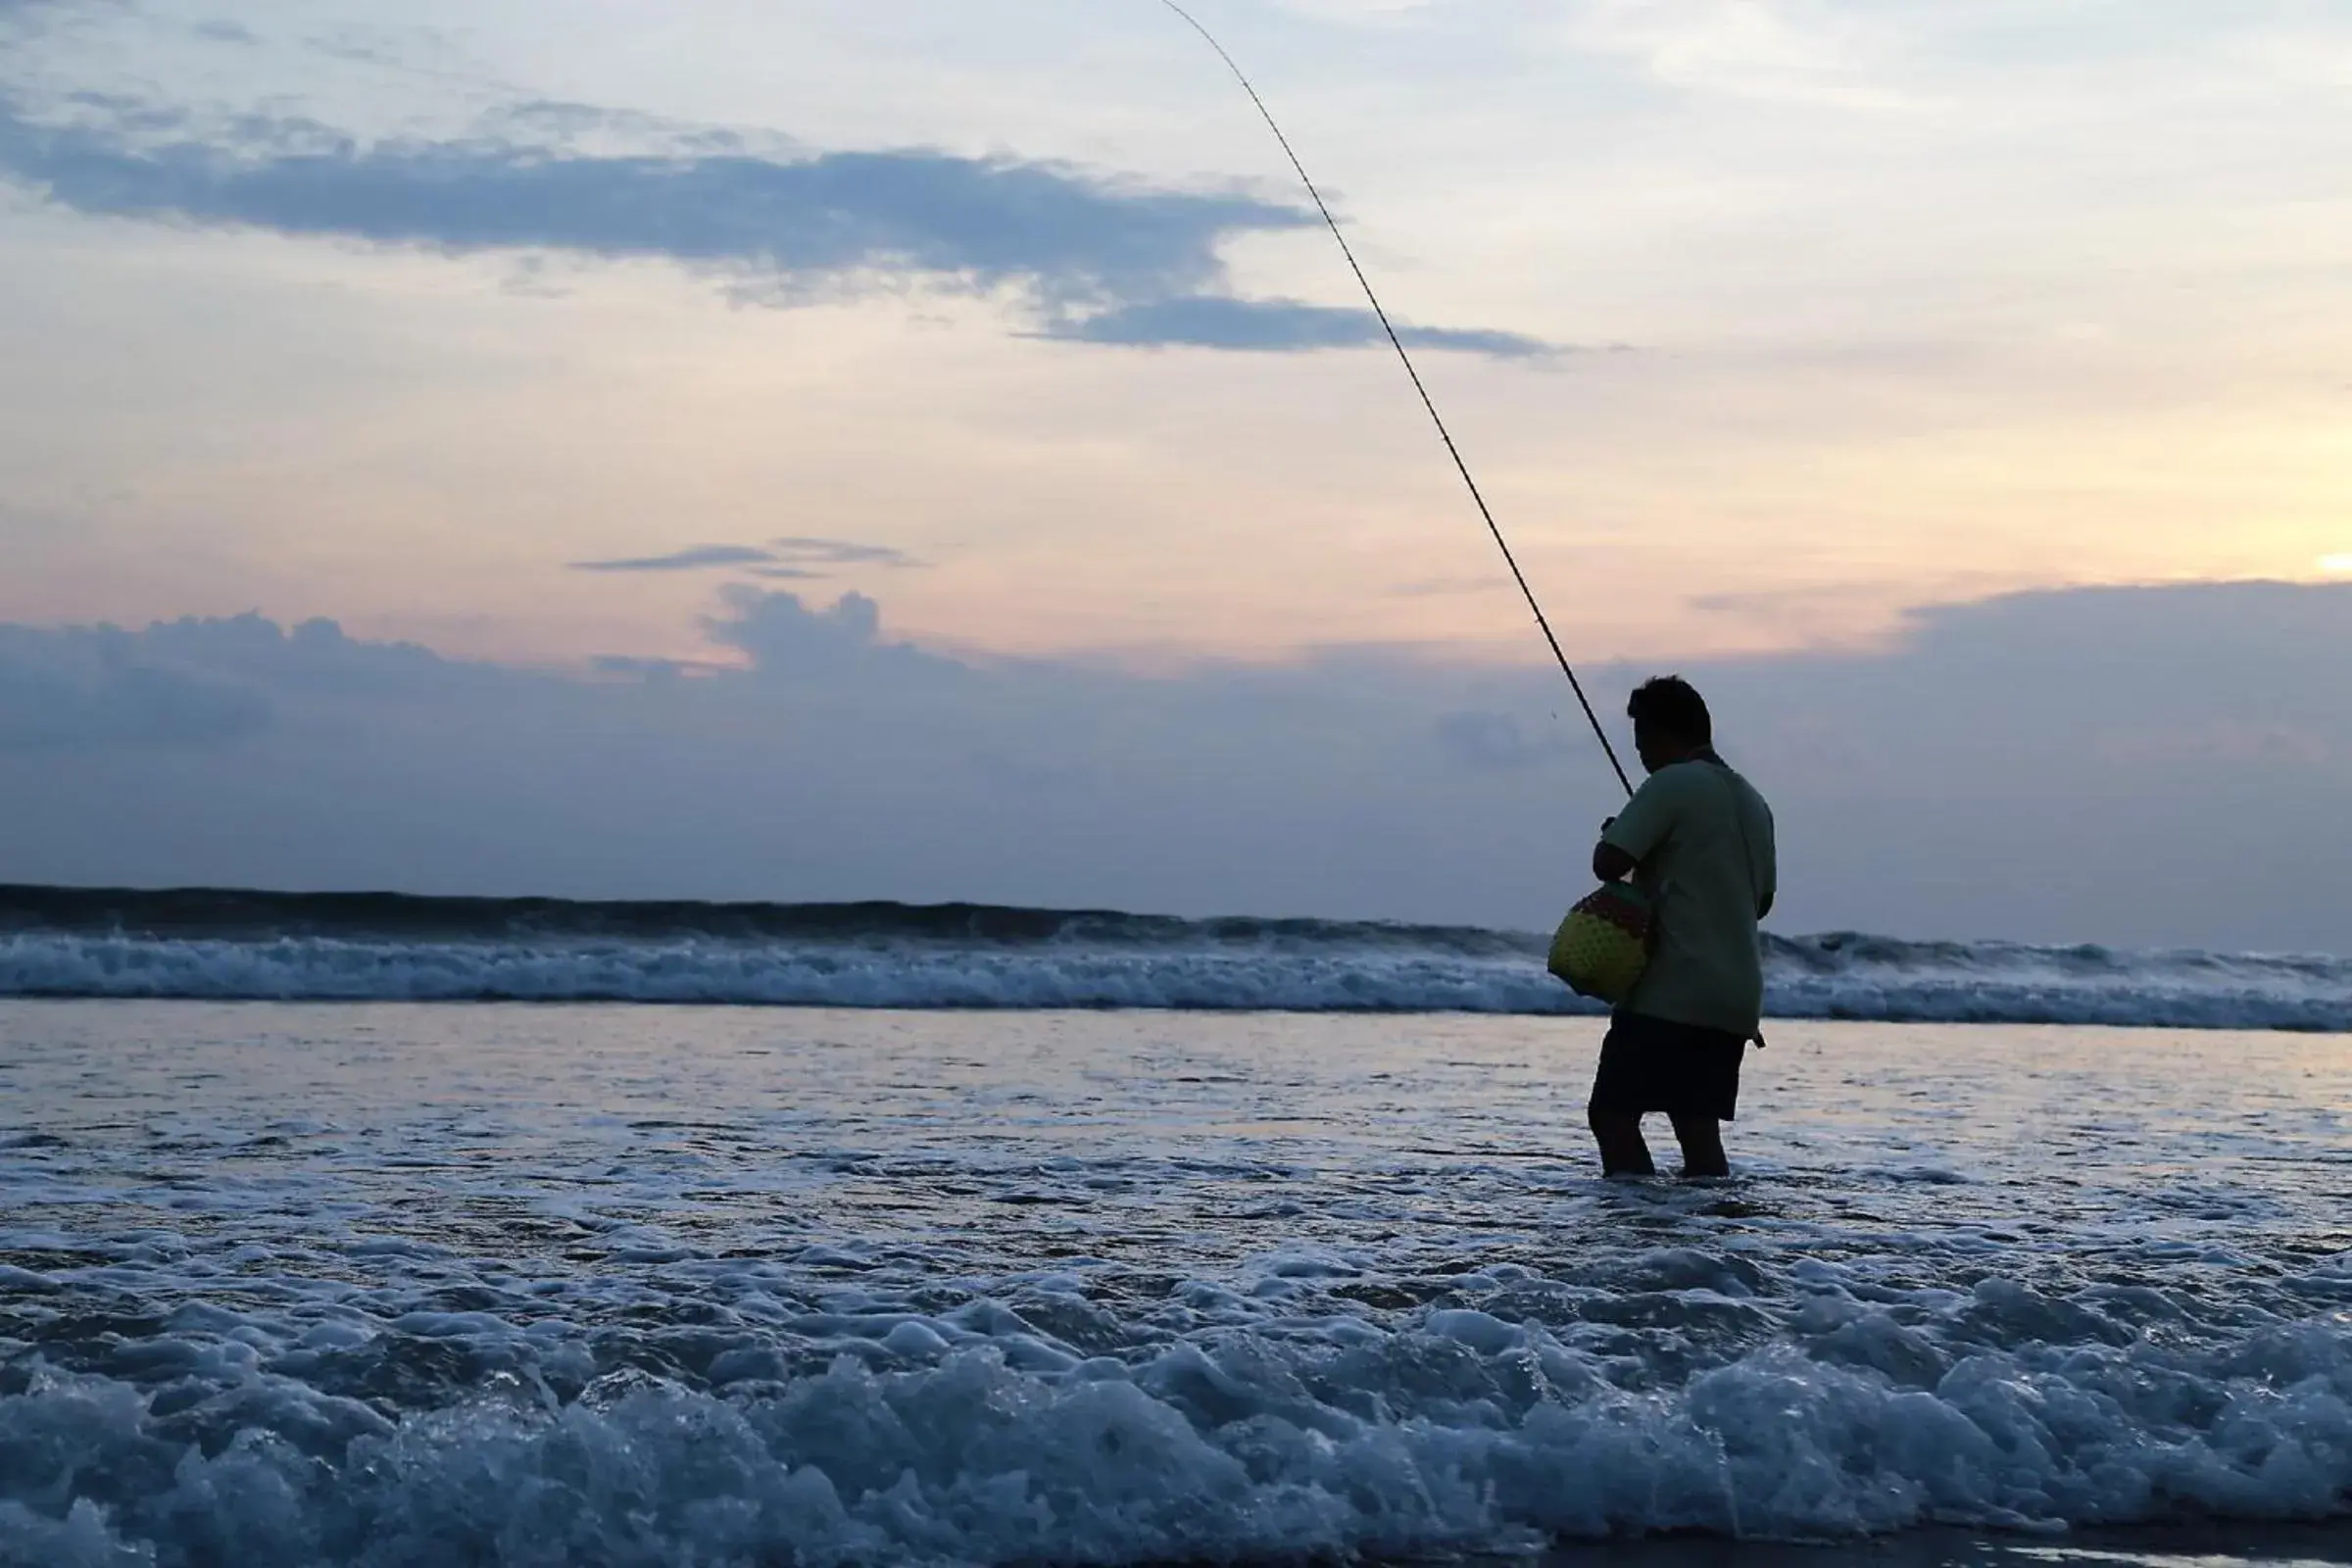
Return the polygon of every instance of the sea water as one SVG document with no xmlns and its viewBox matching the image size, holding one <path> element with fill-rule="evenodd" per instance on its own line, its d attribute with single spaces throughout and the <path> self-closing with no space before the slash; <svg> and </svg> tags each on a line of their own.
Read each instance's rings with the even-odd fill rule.
<svg viewBox="0 0 2352 1568">
<path fill-rule="evenodd" d="M 973 906 L 600 903 L 200 890 L 160 892 L 0 886 L 0 997 L 221 1000 L 622 1002 L 961 1009 L 1114 1008 L 1554 1014 L 1596 1011 L 1544 972 L 1547 937 L 1533 932 L 1319 919 L 1184 919 L 1123 912 Z M 1830 933 L 1763 938 L 1767 1010 L 1776 1017 L 1928 1022 L 2061 1023 L 2352 1032 L 2352 959 L 2332 956 L 2150 952 Z"/>
<path fill-rule="evenodd" d="M 1114 1563 L 1560 1551 L 1576 1543 L 1688 1531 L 1699 1542 L 1918 1541 L 1952 1525 L 2035 1534 L 2137 1523 L 2223 1533 L 2352 1514 L 2352 1044 L 2337 1035 L 1785 1021 L 1750 1057 L 1727 1182 L 1599 1182 L 1580 1123 L 1601 1023 L 1583 1017 L 14 1000 L 0 1003 L 0 1564 L 21 1565 Z"/>
</svg>

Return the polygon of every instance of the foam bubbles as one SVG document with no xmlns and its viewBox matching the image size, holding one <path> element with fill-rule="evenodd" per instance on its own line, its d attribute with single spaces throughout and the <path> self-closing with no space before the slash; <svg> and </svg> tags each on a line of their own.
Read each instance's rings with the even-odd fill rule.
<svg viewBox="0 0 2352 1568">
<path fill-rule="evenodd" d="M 2341 1239 L 2341 1115 L 2352 1068 L 2332 1039 L 1794 1026 L 1753 1064 L 1728 1183 L 1601 1183 L 1561 1140 L 1597 1028 L 1581 1020 L 874 1013 L 5 1004 L 0 1016 L 11 1087 L 0 1123 L 0 1564 L 280 1565 L 1148 1562 L 1517 1550 L 1548 1542 L 1677 1531 L 1744 1539 L 1833 1540 L 1951 1523 L 2037 1530 L 2200 1517 L 2238 1521 L 2352 1515 L 2352 1258 Z"/>
<path fill-rule="evenodd" d="M 1310 923 L 1309 935 L 1233 939 L 1177 921 L 1149 921 L 1145 930 L 1024 943 L 976 943 L 911 933 L 866 942 L 549 935 L 456 940 L 283 935 L 192 938 L 32 931 L 0 937 L 0 996 L 278 1001 L 597 1002 L 914 1009 L 1076 1009 L 1553 1014 L 1596 1011 L 1543 971 L 1538 940 L 1501 933 L 1420 931 Z M 1838 935 L 1767 944 L 1767 1009 L 1774 1017 L 2352 1031 L 2352 964 L 2339 959 L 2039 949 L 2002 943 L 1928 944 Z"/>
<path fill-rule="evenodd" d="M 1154 1561 L 1498 1547 L 1539 1539 L 1688 1530 L 1775 1540 L 1853 1536 L 1939 1522 L 2019 1527 L 2164 1519 L 2198 1510 L 2242 1518 L 2315 1518 L 2343 1510 L 2352 1480 L 2352 1335 L 2308 1324 L 2276 1343 L 2169 1353 L 2152 1346 L 1978 1350 L 1931 1382 L 1818 1358 L 1804 1342 L 1770 1346 L 1664 1390 L 1626 1389 L 1599 1357 L 1536 1324 L 1448 1309 L 1349 1347 L 1251 1337 L 1176 1346 L 1136 1363 L 1096 1360 L 1023 1369 L 998 1346 L 965 1347 L 928 1364 L 880 1371 L 852 1356 L 771 1389 L 708 1393 L 641 1374 L 554 1408 L 475 1397 L 329 1435 L 293 1398 L 255 1401 L 225 1443 L 195 1442 L 165 1396 L 102 1379 L 51 1377 L 0 1403 L 0 1485 L 23 1561 L 303 1563 L 463 1561 L 509 1563 Z"/>
</svg>

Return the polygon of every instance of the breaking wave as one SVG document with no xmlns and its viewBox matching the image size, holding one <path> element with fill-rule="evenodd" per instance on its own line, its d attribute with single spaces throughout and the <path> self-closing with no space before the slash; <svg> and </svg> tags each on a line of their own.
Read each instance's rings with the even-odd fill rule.
<svg viewBox="0 0 2352 1568">
<path fill-rule="evenodd" d="M 503 1324 L 407 1320 L 381 1344 L 353 1329 L 261 1366 L 201 1343 L 167 1343 L 179 1383 L 157 1392 L 115 1378 L 37 1370 L 0 1396 L 14 1458 L 0 1487 L 0 1565 L 255 1564 L 882 1564 L 1296 1562 L 1468 1550 L 1531 1555 L 1548 1542 L 1671 1532 L 1819 1542 L 1937 1523 L 2028 1529 L 2188 1518 L 2317 1519 L 2342 1514 L 2352 1483 L 2352 1368 L 2341 1330 L 2286 1324 L 2220 1348 L 2165 1352 L 2148 1340 L 1948 1353 L 1885 1312 L 1834 1296 L 1814 1313 L 1825 1359 L 1778 1346 L 1695 1375 L 1684 1387 L 1628 1393 L 1545 1327 L 1456 1308 L 1395 1334 L 1356 1324 L 1349 1343 L 1250 1338 L 1179 1344 L 1139 1364 L 1056 1349 L 1002 1305 L 961 1312 L 999 1333 L 940 1332 L 912 1316 L 851 1325 L 876 1337 L 795 1378 L 775 1377 L 773 1352 L 720 1354 L 718 1389 L 639 1372 L 608 1375 L 565 1400 L 540 1366 L 585 1353 L 548 1338 L 496 1355 L 495 1394 L 435 1409 L 394 1410 L 289 1373 L 350 1382 L 345 1363 L 417 1360 Z M 2065 1309 L 1995 1279 L 1968 1303 L 2014 1313 Z M 1741 1298 L 1696 1290 L 1687 1310 L 1753 1311 Z"/>
<path fill-rule="evenodd" d="M 1250 917 L 1193 920 L 1102 910 L 1056 910 L 970 905 L 606 903 L 204 891 L 150 892 L 0 888 L 0 996 L 220 1000 L 611 1002 L 908 1008 L 1137 1008 L 1219 1010 L 1557 1013 L 1592 1010 L 1543 971 L 1541 936 L 1477 928 Z M 2352 1032 L 2352 962 L 2341 958 L 2038 947 L 2003 942 L 1922 942 L 1841 933 L 1767 940 L 1768 1011 L 1775 1017 Z"/>
</svg>

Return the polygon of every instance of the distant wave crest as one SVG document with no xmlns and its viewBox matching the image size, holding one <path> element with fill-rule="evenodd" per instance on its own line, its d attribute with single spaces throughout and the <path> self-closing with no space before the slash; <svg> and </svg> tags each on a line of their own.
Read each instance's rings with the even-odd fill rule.
<svg viewBox="0 0 2352 1568">
<path fill-rule="evenodd" d="M 971 905 L 607 903 L 197 891 L 147 892 L 0 887 L 0 996 L 236 1000 L 614 1002 L 912 1008 L 1142 1008 L 1224 1010 L 1556 1013 L 1592 1010 L 1543 971 L 1541 936 L 1472 928 L 1293 919 L 1188 920 L 1105 910 L 1054 910 Z M 2352 960 L 1921 941 L 1841 933 L 1767 941 L 1768 1009 L 1775 1017 L 2352 1031 Z"/>
</svg>

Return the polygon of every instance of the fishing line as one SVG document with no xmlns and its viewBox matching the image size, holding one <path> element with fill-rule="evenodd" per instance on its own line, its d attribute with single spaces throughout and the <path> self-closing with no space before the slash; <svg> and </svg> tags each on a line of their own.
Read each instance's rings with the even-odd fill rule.
<svg viewBox="0 0 2352 1568">
<path fill-rule="evenodd" d="M 1622 786 L 1630 797 L 1634 788 L 1554 632 L 1410 356 L 1329 206 L 1250 77 L 1214 35 L 1176 0 L 1160 1 L 1209 44 L 1250 98 L 1301 180 L 1340 248 L 1408 375 L 1455 466 Z"/>
</svg>

